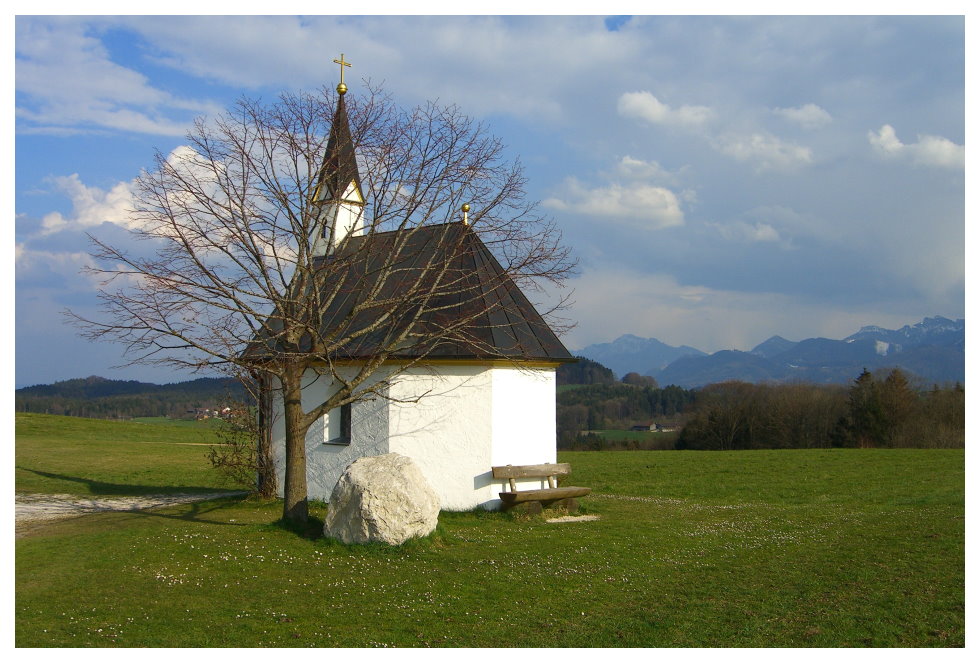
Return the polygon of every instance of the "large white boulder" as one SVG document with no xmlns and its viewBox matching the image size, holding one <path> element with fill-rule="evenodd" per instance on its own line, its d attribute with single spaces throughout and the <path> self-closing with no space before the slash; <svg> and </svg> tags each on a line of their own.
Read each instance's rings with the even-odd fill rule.
<svg viewBox="0 0 980 663">
<path fill-rule="evenodd" d="M 323 533 L 328 537 L 338 539 L 345 543 L 364 543 L 377 541 L 393 545 L 398 545 L 413 537 L 423 537 L 432 532 L 437 524 L 440 507 L 438 498 L 415 463 L 408 457 L 395 453 L 389 453 L 384 455 L 360 458 L 350 465 L 341 476 L 331 495 Z"/>
</svg>

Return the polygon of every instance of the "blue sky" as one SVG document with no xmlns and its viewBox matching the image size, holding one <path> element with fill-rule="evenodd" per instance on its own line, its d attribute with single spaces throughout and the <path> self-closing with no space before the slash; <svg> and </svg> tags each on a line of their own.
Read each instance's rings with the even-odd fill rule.
<svg viewBox="0 0 980 663">
<path fill-rule="evenodd" d="M 792 340 L 818 335 L 840 338 L 869 323 L 895 328 L 934 315 L 964 317 L 965 138 L 964 17 L 822 16 L 320 17 L 20 17 L 15 18 L 15 220 L 16 385 L 21 386 L 90 375 L 164 382 L 183 378 L 145 367 L 109 368 L 121 362 L 120 347 L 84 342 L 60 319 L 63 308 L 92 312 L 96 284 L 77 273 L 89 261 L 86 231 L 123 242 L 131 180 L 152 162 L 154 148 L 166 153 L 182 144 L 182 133 L 194 117 L 218 113 L 241 95 L 265 97 L 337 83 L 335 59 L 342 52 L 353 65 L 346 80 L 355 96 L 362 78 L 380 82 L 405 106 L 437 98 L 485 121 L 527 168 L 529 192 L 559 224 L 580 262 L 570 317 L 579 325 L 564 338 L 572 350 L 630 333 L 709 350 L 750 348 L 776 333 Z"/>
</svg>

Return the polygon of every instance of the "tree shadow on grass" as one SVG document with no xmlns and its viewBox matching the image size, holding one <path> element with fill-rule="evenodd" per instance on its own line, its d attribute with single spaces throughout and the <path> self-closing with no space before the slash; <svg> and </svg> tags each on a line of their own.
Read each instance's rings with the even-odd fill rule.
<svg viewBox="0 0 980 663">
<path fill-rule="evenodd" d="M 93 497 L 91 505 L 84 502 L 88 498 L 80 497 L 82 501 L 73 503 L 71 510 L 61 512 L 53 517 L 38 519 L 28 517 L 23 520 L 18 519 L 16 525 L 16 538 L 20 538 L 41 532 L 51 527 L 57 527 L 75 521 L 79 522 L 93 516 L 113 516 L 116 522 L 138 519 L 157 518 L 215 525 L 246 527 L 255 525 L 248 522 L 238 522 L 234 519 L 208 517 L 209 513 L 231 506 L 235 506 L 250 498 L 246 493 L 225 493 L 193 502 L 158 503 L 141 506 L 135 504 L 129 507 L 122 505 L 110 507 L 98 503 L 98 499 L 106 499 L 105 496 Z"/>
<path fill-rule="evenodd" d="M 87 486 L 90 495 L 82 495 L 78 497 L 113 496 L 137 496 L 141 497 L 159 495 L 198 494 L 214 494 L 216 498 L 231 497 L 228 490 L 211 487 L 179 486 L 155 486 L 114 483 L 43 471 L 17 465 L 17 469 L 32 473 L 45 478 L 71 482 Z M 156 506 L 148 509 L 130 510 L 106 510 L 96 509 L 80 515 L 89 515 L 93 513 L 125 513 L 139 517 L 148 517 L 203 522 L 214 524 L 244 526 L 248 523 L 232 523 L 225 520 L 216 520 L 204 518 L 202 516 L 224 505 L 209 500 L 208 501 Z M 307 523 L 300 524 L 279 520 L 269 523 L 268 526 L 288 531 L 307 539 L 317 539 L 323 536 L 323 519 L 311 514 Z M 161 512 L 157 509 L 187 507 L 182 513 L 177 514 Z M 248 491 L 241 491 L 243 500 Z"/>
<path fill-rule="evenodd" d="M 189 493 L 221 493 L 228 492 L 228 489 L 216 488 L 212 486 L 159 486 L 113 483 L 80 477 L 47 472 L 17 465 L 16 469 L 26 471 L 45 478 L 85 485 L 91 495 L 115 495 L 138 496 L 153 495 L 157 494 L 166 495 Z"/>
<path fill-rule="evenodd" d="M 254 523 L 242 522 L 234 522 L 227 519 L 210 518 L 206 517 L 212 512 L 227 506 L 226 500 L 235 499 L 231 497 L 221 498 L 221 501 L 213 500 L 202 502 L 184 503 L 123 512 L 136 518 L 145 519 L 155 518 L 237 527 L 247 527 L 254 526 Z M 167 513 L 159 509 L 175 510 L 180 509 L 180 513 Z"/>
<path fill-rule="evenodd" d="M 315 540 L 323 538 L 324 520 L 315 516 L 310 515 L 306 523 L 295 523 L 282 519 L 270 523 L 269 527 L 280 529 L 294 534 L 302 538 L 311 540 Z"/>
</svg>

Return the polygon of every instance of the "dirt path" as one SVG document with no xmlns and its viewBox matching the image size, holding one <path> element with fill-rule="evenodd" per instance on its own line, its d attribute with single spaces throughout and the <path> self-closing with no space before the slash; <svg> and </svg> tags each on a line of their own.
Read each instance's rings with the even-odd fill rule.
<svg viewBox="0 0 980 663">
<path fill-rule="evenodd" d="M 20 537 L 38 525 L 48 521 L 107 511 L 135 511 L 223 497 L 242 495 L 247 493 L 240 491 L 232 492 L 197 494 L 179 494 L 111 497 L 91 497 L 63 494 L 15 494 L 15 524 L 16 536 Z"/>
</svg>

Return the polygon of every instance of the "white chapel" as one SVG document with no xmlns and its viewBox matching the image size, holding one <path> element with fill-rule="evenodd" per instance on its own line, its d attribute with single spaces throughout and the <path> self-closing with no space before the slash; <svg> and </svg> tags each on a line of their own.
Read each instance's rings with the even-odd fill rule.
<svg viewBox="0 0 980 663">
<path fill-rule="evenodd" d="M 411 242 L 410 255 L 421 263 L 449 261 L 468 278 L 496 283 L 479 302 L 458 303 L 459 307 L 483 306 L 479 321 L 466 330 L 472 342 L 447 342 L 428 349 L 422 361 L 410 347 L 403 356 L 394 355 L 378 370 L 376 379 L 385 386 L 378 396 L 333 409 L 310 428 L 306 440 L 308 498 L 327 501 L 343 471 L 357 458 L 395 452 L 409 457 L 417 464 L 447 510 L 496 509 L 507 481 L 492 479 L 492 466 L 556 463 L 556 369 L 561 363 L 575 360 L 519 288 L 504 275 L 499 262 L 464 218 L 458 222 L 415 227 L 410 238 L 398 237 L 400 231 L 376 232 L 373 242 Z M 323 222 L 314 241 L 314 251 L 328 261 L 335 252 L 354 251 L 366 236 L 363 215 L 365 203 L 344 98 L 343 76 L 317 191 Z M 263 417 L 270 436 L 281 495 L 284 478 L 285 430 L 281 394 L 272 398 Z M 310 369 L 304 377 L 303 406 L 307 412 L 339 388 L 327 372 Z M 359 362 L 371 361 L 371 344 L 363 343 L 348 352 L 338 370 L 356 372 Z M 337 323 L 349 312 L 342 301 L 324 313 L 324 328 Z M 359 287 L 371 288 L 369 269 L 358 275 Z M 521 480 L 519 488 L 541 488 L 540 480 Z M 453 315 L 452 304 L 446 306 L 444 315 Z"/>
</svg>

